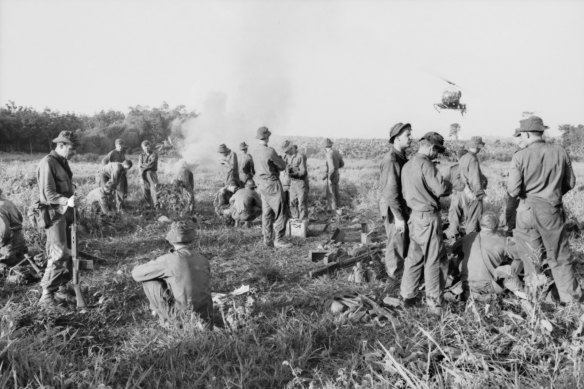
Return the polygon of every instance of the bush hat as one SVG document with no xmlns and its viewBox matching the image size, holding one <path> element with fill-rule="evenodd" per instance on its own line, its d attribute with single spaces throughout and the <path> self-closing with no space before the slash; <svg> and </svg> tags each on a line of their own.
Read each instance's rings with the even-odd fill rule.
<svg viewBox="0 0 584 389">
<path fill-rule="evenodd" d="M 240 150 L 247 150 L 248 148 L 248 146 L 245 141 L 241 143 L 240 146 Z"/>
<path fill-rule="evenodd" d="M 195 231 L 193 226 L 184 222 L 173 222 L 166 236 L 166 240 L 172 243 L 188 243 L 192 242 L 195 238 Z"/>
<path fill-rule="evenodd" d="M 531 116 L 525 119 L 520 120 L 520 127 L 519 132 L 542 132 L 550 127 L 543 125 L 543 121 L 540 117 L 536 116 Z"/>
<path fill-rule="evenodd" d="M 254 180 L 250 178 L 245 183 L 245 188 L 255 189 L 257 187 Z"/>
<path fill-rule="evenodd" d="M 220 144 L 218 148 L 218 153 L 228 153 L 230 151 L 229 148 L 227 148 L 225 144 Z"/>
<path fill-rule="evenodd" d="M 497 216 L 494 213 L 490 212 L 486 212 L 481 218 L 480 222 L 480 226 L 485 229 L 493 230 L 497 229 L 499 224 L 499 220 Z"/>
<path fill-rule="evenodd" d="M 289 140 L 285 140 L 282 144 L 281 147 L 284 152 L 286 152 L 291 149 L 294 145 Z"/>
<path fill-rule="evenodd" d="M 333 143 L 331 140 L 332 139 L 326 138 L 324 142 L 324 146 L 327 147 L 332 147 Z"/>
<path fill-rule="evenodd" d="M 483 141 L 482 137 L 478 136 L 472 136 L 469 142 L 469 146 L 471 147 L 475 146 L 475 147 L 480 145 L 483 146 L 486 144 Z"/>
<path fill-rule="evenodd" d="M 403 123 L 399 122 L 393 126 L 390 130 L 389 135 L 389 143 L 393 143 L 393 139 L 401 134 L 404 130 L 408 129 L 412 129 L 410 123 Z"/>
<path fill-rule="evenodd" d="M 267 127 L 264 126 L 257 129 L 256 139 L 263 140 L 267 139 L 271 134 L 271 133 Z"/>
<path fill-rule="evenodd" d="M 58 136 L 58 137 L 52 140 L 53 143 L 60 143 L 69 144 L 75 146 L 77 145 L 77 138 L 73 131 L 61 131 Z"/>
<path fill-rule="evenodd" d="M 428 132 L 419 140 L 425 140 L 427 141 L 435 147 L 439 153 L 444 153 L 445 149 L 444 144 L 444 137 L 438 133 L 436 132 Z"/>
</svg>

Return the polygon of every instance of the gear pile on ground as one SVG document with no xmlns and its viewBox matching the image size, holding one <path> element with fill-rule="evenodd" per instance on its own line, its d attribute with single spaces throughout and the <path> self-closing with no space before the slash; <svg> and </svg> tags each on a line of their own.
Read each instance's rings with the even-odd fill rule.
<svg viewBox="0 0 584 389">
<path fill-rule="evenodd" d="M 255 290 L 250 288 L 249 285 L 242 285 L 241 287 L 228 294 L 222 293 L 213 293 L 212 297 L 214 305 L 220 312 L 224 326 L 231 331 L 234 332 L 248 325 L 252 317 L 254 310 L 256 299 L 252 296 L 255 294 Z"/>
<path fill-rule="evenodd" d="M 357 293 L 351 293 L 333 297 L 330 307 L 332 313 L 339 315 L 344 319 L 354 323 L 362 323 L 371 322 L 382 327 L 395 320 L 395 314 L 390 308 L 383 306 L 367 296 Z"/>
</svg>

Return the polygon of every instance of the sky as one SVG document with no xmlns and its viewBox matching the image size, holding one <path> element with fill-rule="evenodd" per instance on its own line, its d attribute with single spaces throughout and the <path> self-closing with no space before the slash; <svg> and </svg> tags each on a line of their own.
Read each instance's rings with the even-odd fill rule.
<svg viewBox="0 0 584 389">
<path fill-rule="evenodd" d="M 125 111 L 134 105 L 159 106 L 164 100 L 172 106 L 182 104 L 206 117 L 205 130 L 251 135 L 260 126 L 267 125 L 274 134 L 336 137 L 385 138 L 394 122 L 411 122 L 415 137 L 433 129 L 447 136 L 450 123 L 460 123 L 462 139 L 475 135 L 498 137 L 510 136 L 525 110 L 539 114 L 552 129 L 561 124 L 584 124 L 584 0 L 488 1 L 298 1 L 58 0 L 0 0 L 0 105 L 14 100 L 19 105 L 89 114 L 109 109 Z M 454 111 L 437 112 L 434 108 L 447 85 L 441 78 L 449 79 L 461 87 L 467 115 Z"/>
</svg>

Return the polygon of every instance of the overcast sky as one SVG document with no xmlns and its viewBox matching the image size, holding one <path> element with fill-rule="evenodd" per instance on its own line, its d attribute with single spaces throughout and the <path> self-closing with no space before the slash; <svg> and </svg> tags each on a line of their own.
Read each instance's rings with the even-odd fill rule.
<svg viewBox="0 0 584 389">
<path fill-rule="evenodd" d="M 12 100 L 21 105 L 91 114 L 106 108 L 126 111 L 130 105 L 158 106 L 163 100 L 172 105 L 182 104 L 203 114 L 230 117 L 226 122 L 248 133 L 263 124 L 281 135 L 313 135 L 339 137 L 385 137 L 390 126 L 397 121 L 412 122 L 416 137 L 428 130 L 437 130 L 446 135 L 450 123 L 460 122 L 464 139 L 474 135 L 507 136 L 517 127 L 523 111 L 535 111 L 553 128 L 564 123 L 584 123 L 584 1 L 294 1 L 122 1 L 0 0 L 0 104 Z M 460 84 L 468 112 L 463 119 L 457 111 L 437 113 L 432 104 L 439 102 L 446 85 L 440 76 Z"/>
</svg>

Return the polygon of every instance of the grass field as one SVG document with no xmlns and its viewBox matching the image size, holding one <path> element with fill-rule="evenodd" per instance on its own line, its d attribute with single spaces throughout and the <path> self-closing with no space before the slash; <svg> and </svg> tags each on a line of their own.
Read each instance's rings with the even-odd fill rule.
<svg viewBox="0 0 584 389">
<path fill-rule="evenodd" d="M 328 239 L 331 231 L 302 240 L 294 239 L 294 248 L 279 251 L 262 247 L 261 228 L 235 229 L 225 226 L 213 217 L 212 198 L 220 183 L 220 176 L 214 167 L 195 170 L 198 236 L 194 246 L 211 260 L 213 292 L 228 292 L 248 283 L 254 291 L 235 314 L 238 328 L 204 330 L 197 318 L 183 317 L 182 328 L 163 329 L 150 315 L 141 287 L 130 278 L 131 267 L 160 255 L 169 248 L 163 240 L 167 225 L 157 221 L 158 216 L 133 209 L 113 226 L 97 225 L 94 219 L 81 220 L 87 228 L 80 241 L 80 249 L 104 258 L 92 272 L 82 272 L 82 288 L 90 308 L 85 311 L 46 316 L 34 306 L 41 293 L 38 284 L 17 286 L 0 281 L 0 388 L 9 388 L 361 388 L 454 388 L 538 387 L 571 388 L 584 386 L 584 341 L 569 338 L 577 319 L 575 309 L 541 302 L 535 315 L 529 317 L 515 298 L 507 296 L 491 304 L 472 302 L 447 305 L 441 322 L 430 318 L 424 305 L 396 313 L 397 324 L 381 327 L 373 323 L 352 323 L 329 312 L 326 302 L 339 292 L 356 291 L 380 300 L 387 294 L 398 296 L 398 286 L 379 281 L 358 285 L 347 281 L 348 270 L 317 279 L 306 278 L 306 272 L 318 266 L 307 259 L 307 252 Z M 377 212 L 376 191 L 379 161 L 348 160 L 341 176 L 342 201 L 346 207 L 341 227 L 363 221 L 382 224 Z M 36 194 L 36 165 L 41 156 L 29 157 L 0 154 L 0 188 L 24 211 Z M 487 208 L 500 211 L 503 204 L 506 163 L 486 161 L 483 165 L 489 180 Z M 96 162 L 72 162 L 73 175 L 81 199 L 95 187 Z M 312 206 L 322 201 L 323 160 L 310 159 Z M 571 216 L 584 221 L 583 195 L 577 189 L 566 196 L 565 202 Z M 581 281 L 584 238 L 573 237 L 571 241 Z M 134 169 L 130 174 L 131 206 L 139 201 L 138 173 Z M 170 182 L 172 161 L 162 158 L 158 175 L 163 183 Z M 575 164 L 579 183 L 584 182 L 584 164 Z M 31 244 L 33 250 L 43 250 L 38 237 Z M 27 224 L 27 235 L 31 240 L 35 235 Z"/>
</svg>

